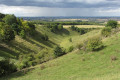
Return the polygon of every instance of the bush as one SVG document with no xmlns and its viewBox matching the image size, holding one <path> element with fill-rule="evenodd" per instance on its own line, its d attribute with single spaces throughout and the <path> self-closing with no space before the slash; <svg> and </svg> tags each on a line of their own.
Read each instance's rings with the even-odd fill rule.
<svg viewBox="0 0 120 80">
<path fill-rule="evenodd" d="M 34 55 L 30 54 L 24 54 L 19 56 L 19 61 L 20 61 L 17 65 L 17 69 L 20 70 L 27 67 L 34 66 L 34 63 L 36 63 L 32 60 L 35 60 Z"/>
<path fill-rule="evenodd" d="M 56 57 L 64 55 L 65 53 L 60 46 L 56 46 L 58 47 L 55 47 L 54 52 L 54 54 Z"/>
<path fill-rule="evenodd" d="M 71 46 L 68 48 L 68 52 L 72 52 L 74 48 L 75 47 Z"/>
<path fill-rule="evenodd" d="M 111 34 L 111 28 L 110 27 L 106 27 L 102 29 L 101 34 L 102 36 L 107 37 Z"/>
<path fill-rule="evenodd" d="M 9 60 L 3 60 L 1 61 L 0 62 L 0 76 L 6 75 L 16 71 L 16 67 L 12 62 L 11 64 Z"/>
<path fill-rule="evenodd" d="M 58 30 L 63 30 L 63 25 L 59 24 L 58 26 Z"/>
<path fill-rule="evenodd" d="M 91 51 L 95 51 L 101 49 L 103 46 L 103 42 L 102 44 L 101 38 L 97 37 L 92 37 L 94 38 L 89 38 L 87 41 L 87 46 L 86 44 L 87 49 Z"/>
<path fill-rule="evenodd" d="M 118 21 L 110 20 L 107 22 L 107 26 L 106 24 L 107 27 L 116 28 L 118 23 L 116 22 Z"/>
</svg>

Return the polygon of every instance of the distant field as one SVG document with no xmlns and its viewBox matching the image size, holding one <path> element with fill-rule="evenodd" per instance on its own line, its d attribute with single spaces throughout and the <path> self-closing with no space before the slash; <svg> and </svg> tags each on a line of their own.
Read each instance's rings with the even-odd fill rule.
<svg viewBox="0 0 120 80">
<path fill-rule="evenodd" d="M 118 24 L 120 24 L 120 21 L 118 21 Z"/>
<path fill-rule="evenodd" d="M 75 25 L 76 27 L 81 28 L 102 28 L 106 26 L 94 25 Z M 67 28 L 71 27 L 71 25 L 65 25 L 62 27 Z"/>
<path fill-rule="evenodd" d="M 88 19 L 56 19 L 56 21 L 75 21 L 79 20 L 84 21 L 88 21 Z"/>
</svg>

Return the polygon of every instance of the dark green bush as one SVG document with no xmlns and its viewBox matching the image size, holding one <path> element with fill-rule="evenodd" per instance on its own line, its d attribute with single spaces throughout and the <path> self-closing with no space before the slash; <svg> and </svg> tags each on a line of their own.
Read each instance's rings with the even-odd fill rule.
<svg viewBox="0 0 120 80">
<path fill-rule="evenodd" d="M 74 48 L 75 47 L 71 46 L 68 48 L 68 52 L 72 52 Z"/>
<path fill-rule="evenodd" d="M 102 36 L 107 37 L 111 34 L 111 27 L 106 27 L 102 29 L 101 34 Z"/>
<path fill-rule="evenodd" d="M 107 26 L 106 24 L 107 27 L 116 28 L 118 23 L 116 22 L 118 21 L 110 20 L 107 22 Z"/>
<path fill-rule="evenodd" d="M 14 39 L 15 37 L 15 35 L 13 29 L 8 25 L 2 24 L 4 25 L 0 25 L 0 37 L 1 41 L 6 42 L 8 42 Z"/>
<path fill-rule="evenodd" d="M 96 51 L 102 48 L 103 46 L 103 44 L 100 37 L 91 37 L 93 38 L 89 38 L 87 41 L 87 45 L 86 43 L 87 50 L 94 51 Z"/>
<path fill-rule="evenodd" d="M 6 75 L 16 71 L 16 67 L 12 62 L 11 64 L 10 60 L 6 60 L 8 59 L 0 61 L 0 76 Z"/>
<path fill-rule="evenodd" d="M 56 57 L 64 55 L 65 53 L 60 46 L 56 46 L 58 47 L 55 47 L 54 52 L 54 54 Z"/>
</svg>

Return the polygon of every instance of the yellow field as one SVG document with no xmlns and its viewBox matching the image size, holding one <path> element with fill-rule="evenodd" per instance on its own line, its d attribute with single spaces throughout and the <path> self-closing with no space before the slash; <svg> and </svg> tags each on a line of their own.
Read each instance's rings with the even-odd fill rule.
<svg viewBox="0 0 120 80">
<path fill-rule="evenodd" d="M 76 27 L 81 28 L 102 28 L 106 26 L 94 25 L 75 25 Z M 71 25 L 63 25 L 64 28 L 68 28 L 72 26 Z"/>
<path fill-rule="evenodd" d="M 120 21 L 118 21 L 118 24 L 120 24 Z"/>
</svg>

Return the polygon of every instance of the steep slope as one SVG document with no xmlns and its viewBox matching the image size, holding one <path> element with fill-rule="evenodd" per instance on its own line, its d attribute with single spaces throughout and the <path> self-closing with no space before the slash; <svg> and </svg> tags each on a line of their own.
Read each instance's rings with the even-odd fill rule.
<svg viewBox="0 0 120 80">
<path fill-rule="evenodd" d="M 10 58 L 14 60 L 17 60 L 18 55 L 21 54 L 35 54 L 40 53 L 43 49 L 47 49 L 51 51 L 54 47 L 54 46 L 59 45 L 64 38 L 74 35 L 79 35 L 79 33 L 72 31 L 68 29 L 64 29 L 61 33 L 59 30 L 56 34 L 50 31 L 51 30 L 43 26 L 37 25 L 36 26 L 36 31 L 34 36 L 28 37 L 25 39 L 20 38 L 22 37 L 16 36 L 15 40 L 14 40 L 9 43 L 0 43 L 0 59 L 6 58 Z M 42 40 L 41 35 L 44 35 L 42 34 L 47 34 L 49 38 L 49 41 L 46 41 Z"/>
<path fill-rule="evenodd" d="M 82 52 L 78 50 L 73 51 L 73 52 L 58 58 L 50 61 L 46 63 L 44 63 L 28 69 L 26 69 L 23 71 L 15 73 L 7 77 L 3 78 L 0 79 L 3 80 L 38 80 L 119 80 L 120 78 L 119 73 L 120 75 L 119 69 L 120 71 L 120 63 L 119 65 L 120 59 L 120 54 L 119 56 L 120 50 L 119 51 L 120 45 L 120 33 L 116 33 L 118 34 L 114 34 L 114 35 L 103 40 L 104 44 L 106 47 L 103 49 L 97 52 L 92 52 L 86 53 L 88 52 Z M 117 58 L 114 60 L 111 58 L 113 57 Z M 93 31 L 95 35 L 96 32 Z"/>
</svg>

